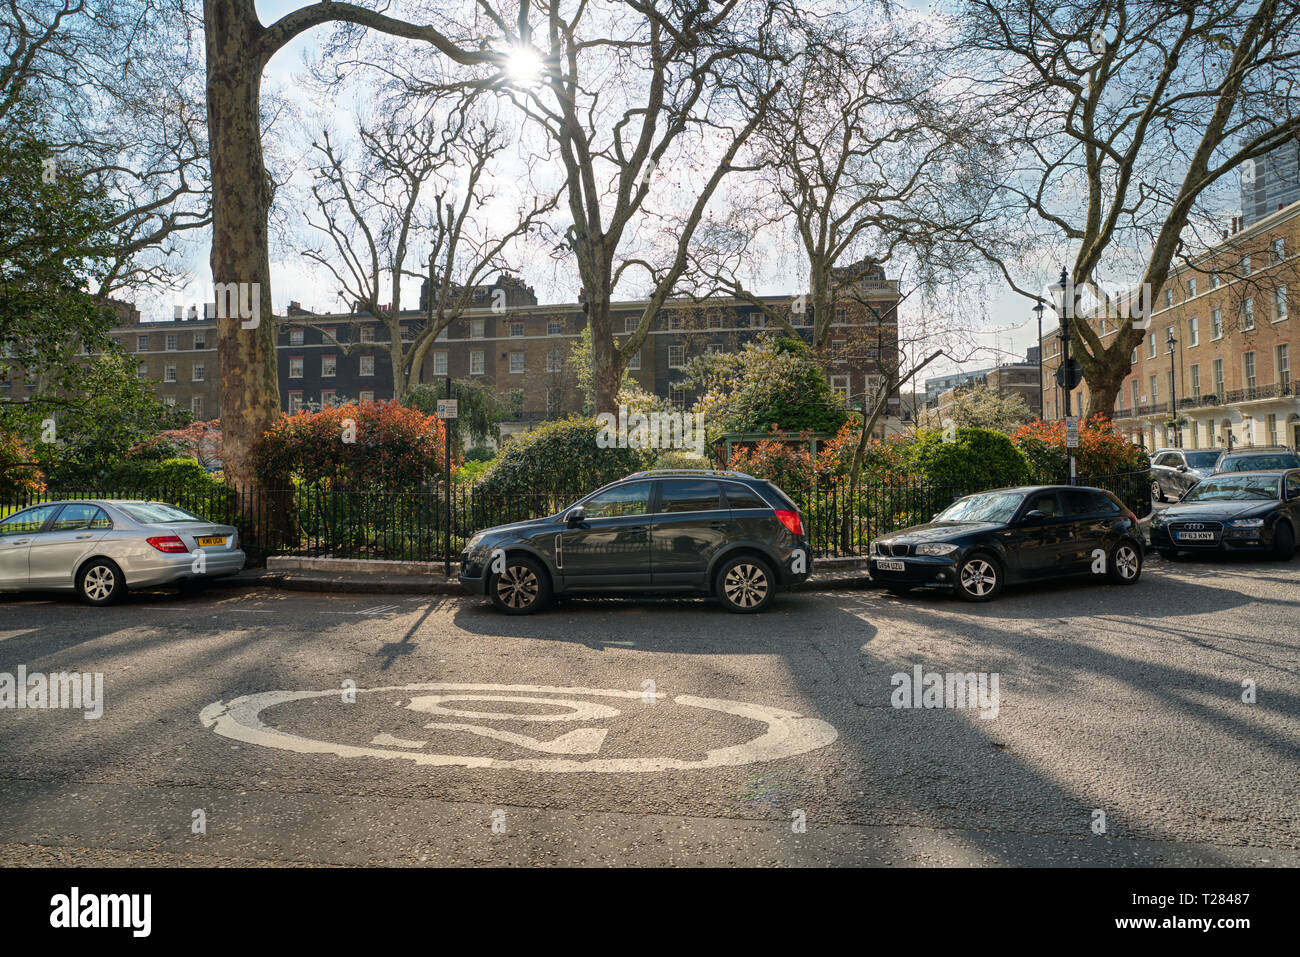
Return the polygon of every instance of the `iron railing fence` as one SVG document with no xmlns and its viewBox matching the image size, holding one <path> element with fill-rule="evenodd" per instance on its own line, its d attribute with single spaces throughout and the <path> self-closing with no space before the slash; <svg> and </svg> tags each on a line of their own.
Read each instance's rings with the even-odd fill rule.
<svg viewBox="0 0 1300 957">
<path fill-rule="evenodd" d="M 195 487 L 118 489 L 61 489 L 23 495 L 0 502 L 0 517 L 32 504 L 77 499 L 161 500 L 172 503 L 205 519 L 238 527 L 245 548 L 256 563 L 271 555 L 440 562 L 456 560 L 473 533 L 491 526 L 557 515 L 592 490 L 537 489 L 526 495 L 490 496 L 473 486 L 441 483 L 417 491 L 347 490 L 305 487 L 283 490 Z M 853 488 L 841 480 L 791 495 L 801 512 L 816 557 L 864 555 L 873 538 L 910 525 L 923 523 L 960 497 L 988 489 L 974 486 L 936 485 L 907 481 L 863 482 Z M 1151 512 L 1150 472 L 1143 471 L 1079 477 L 1077 484 L 1107 489 L 1142 518 Z"/>
</svg>

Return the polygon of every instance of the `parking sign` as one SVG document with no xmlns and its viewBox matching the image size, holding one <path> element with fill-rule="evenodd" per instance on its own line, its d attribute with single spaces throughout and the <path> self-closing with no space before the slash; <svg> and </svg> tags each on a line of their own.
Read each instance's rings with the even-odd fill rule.
<svg viewBox="0 0 1300 957">
<path fill-rule="evenodd" d="M 1079 417 L 1067 417 L 1066 422 L 1066 448 L 1079 448 Z"/>
<path fill-rule="evenodd" d="M 437 403 L 437 409 L 436 414 L 439 419 L 449 420 L 458 418 L 458 400 L 454 399 L 440 399 Z"/>
</svg>

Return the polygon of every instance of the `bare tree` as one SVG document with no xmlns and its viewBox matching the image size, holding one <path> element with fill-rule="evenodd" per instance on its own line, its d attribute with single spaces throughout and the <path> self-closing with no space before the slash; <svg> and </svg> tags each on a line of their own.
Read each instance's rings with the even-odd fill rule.
<svg viewBox="0 0 1300 957">
<path fill-rule="evenodd" d="M 437 336 L 473 304 L 476 288 L 493 272 L 511 270 L 505 255 L 513 244 L 540 230 L 559 197 L 534 197 L 507 216 L 499 210 L 504 201 L 493 186 L 502 170 L 493 168 L 510 139 L 485 111 L 472 91 L 424 104 L 419 115 L 397 112 L 376 128 L 360 127 L 360 168 L 352 169 L 327 132 L 312 147 L 318 159 L 312 191 L 318 216 L 307 215 L 308 224 L 327 238 L 326 246 L 304 251 L 303 255 L 330 272 L 344 301 L 362 308 L 385 325 L 394 377 L 394 398 L 400 402 L 421 379 L 424 361 Z M 422 318 L 403 315 L 403 280 L 426 279 Z M 347 344 L 333 340 L 346 353 L 359 337 L 351 335 Z M 337 322 L 319 325 L 332 339 Z"/>
<path fill-rule="evenodd" d="M 1300 133 L 1295 84 L 1300 58 L 1295 39 L 1300 7 L 1285 0 L 1201 4 L 1156 0 L 1044 3 L 1033 0 L 968 0 L 961 7 L 961 45 L 946 62 L 967 64 L 957 77 L 980 82 L 1015 129 L 1011 142 L 1022 161 L 1004 170 L 1008 193 L 1024 207 L 1032 231 L 1063 254 L 1075 312 L 1085 290 L 1091 289 L 1107 312 L 1111 297 L 1098 280 L 1106 269 L 1139 276 L 1147 308 L 1164 287 L 1188 224 L 1211 215 L 1212 188 L 1250 159 L 1261 156 Z M 1090 413 L 1110 414 L 1130 366 L 1131 353 L 1148 333 L 1126 310 L 1115 310 L 1119 333 L 1104 343 L 1090 322 L 1071 323 L 1071 346 L 1090 388 Z M 1007 269 L 1007 278 L 1016 290 L 1033 299 L 1042 298 L 1041 290 L 1020 286 Z"/>
</svg>

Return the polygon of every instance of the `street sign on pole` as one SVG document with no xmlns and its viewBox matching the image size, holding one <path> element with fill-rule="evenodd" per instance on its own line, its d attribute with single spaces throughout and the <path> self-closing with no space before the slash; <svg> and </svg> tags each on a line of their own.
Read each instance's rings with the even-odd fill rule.
<svg viewBox="0 0 1300 957">
<path fill-rule="evenodd" d="M 440 399 L 437 403 L 437 407 L 436 414 L 439 419 L 450 420 L 458 418 L 458 400 L 454 399 Z"/>
<path fill-rule="evenodd" d="M 1075 416 L 1071 416 L 1066 419 L 1066 447 L 1073 449 L 1079 447 L 1079 418 Z"/>
</svg>

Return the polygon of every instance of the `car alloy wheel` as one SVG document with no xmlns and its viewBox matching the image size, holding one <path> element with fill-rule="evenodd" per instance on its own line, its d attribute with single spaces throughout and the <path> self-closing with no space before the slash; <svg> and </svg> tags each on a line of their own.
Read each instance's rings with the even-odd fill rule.
<svg viewBox="0 0 1300 957">
<path fill-rule="evenodd" d="M 495 592 L 498 599 L 511 610 L 517 612 L 527 610 L 536 602 L 540 592 L 540 579 L 532 569 L 521 563 L 511 563 L 497 579 L 495 586 Z"/>
<path fill-rule="evenodd" d="M 992 558 L 977 554 L 965 560 L 960 566 L 957 573 L 958 577 L 957 592 L 962 598 L 972 601 L 988 601 L 997 595 L 1001 588 L 1000 570 Z"/>
<path fill-rule="evenodd" d="M 1153 481 L 1151 487 L 1151 494 L 1153 502 L 1162 502 L 1164 498 L 1162 487 L 1158 481 Z"/>
<path fill-rule="evenodd" d="M 1130 542 L 1124 541 L 1119 543 L 1112 553 L 1110 561 L 1110 577 L 1113 582 L 1120 584 L 1133 584 L 1137 582 L 1141 573 L 1141 556 L 1136 546 Z"/>
<path fill-rule="evenodd" d="M 741 558 L 726 565 L 721 572 L 719 591 L 727 610 L 739 613 L 753 613 L 761 610 L 771 601 L 773 590 L 771 574 L 765 565 L 755 559 Z"/>
<path fill-rule="evenodd" d="M 121 594 L 124 589 L 121 573 L 115 564 L 105 561 L 96 561 L 81 572 L 80 593 L 87 602 L 96 605 L 105 605 L 114 602 Z"/>
</svg>

